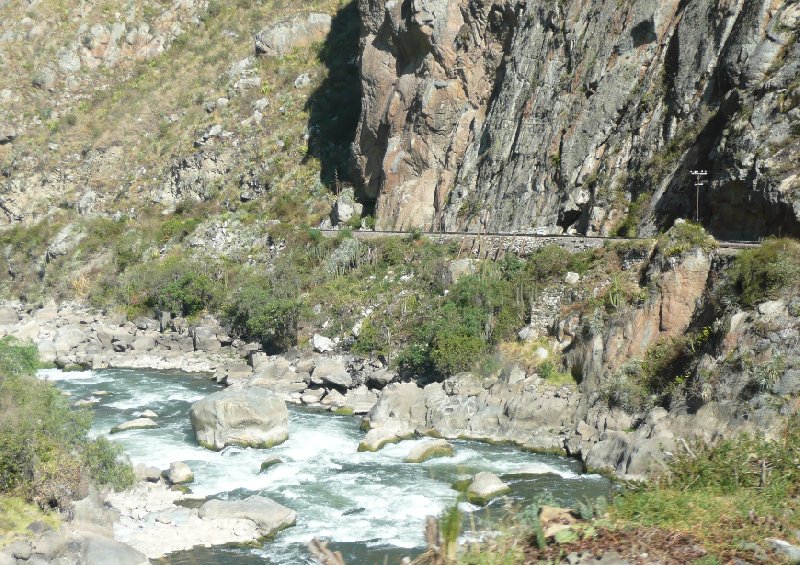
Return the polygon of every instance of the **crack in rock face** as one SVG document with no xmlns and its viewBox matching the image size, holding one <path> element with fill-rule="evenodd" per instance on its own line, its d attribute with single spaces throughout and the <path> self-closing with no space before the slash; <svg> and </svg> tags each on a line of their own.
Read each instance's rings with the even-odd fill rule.
<svg viewBox="0 0 800 565">
<path fill-rule="evenodd" d="M 788 163 L 797 161 L 800 144 L 797 134 L 800 50 L 794 41 L 800 10 L 792 2 L 748 3 L 659 2 L 648 0 L 620 3 L 603 0 L 540 5 L 520 2 L 483 3 L 472 0 L 387 1 L 360 2 L 362 22 L 362 111 L 354 145 L 361 199 L 376 200 L 377 228 L 563 232 L 609 235 L 620 227 L 626 214 L 638 233 L 649 236 L 681 217 L 698 216 L 716 237 L 745 238 L 774 234 L 781 224 L 783 234 L 800 232 L 800 220 L 795 203 L 799 180 Z M 696 200 L 691 185 L 691 169 L 709 169 L 709 183 Z"/>
</svg>

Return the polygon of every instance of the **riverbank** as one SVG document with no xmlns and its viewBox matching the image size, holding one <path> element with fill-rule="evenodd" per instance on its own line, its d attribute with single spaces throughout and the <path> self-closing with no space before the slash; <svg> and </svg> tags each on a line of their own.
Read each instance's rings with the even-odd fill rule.
<svg viewBox="0 0 800 565">
<path fill-rule="evenodd" d="M 291 349 L 280 356 L 267 356 L 257 345 L 232 338 L 212 317 L 190 324 L 180 319 L 139 319 L 132 321 L 99 313 L 73 303 L 29 309 L 17 304 L 0 307 L 0 331 L 33 341 L 43 350 L 45 360 L 67 371 L 87 368 L 126 367 L 199 371 L 235 391 L 255 387 L 271 391 L 290 403 L 345 414 L 362 415 L 366 433 L 361 432 L 359 450 L 369 452 L 414 437 L 472 438 L 491 443 L 512 443 L 530 451 L 568 454 L 580 460 L 585 467 L 610 470 L 627 479 L 643 480 L 651 470 L 663 470 L 678 449 L 690 449 L 684 439 L 716 435 L 718 423 L 728 416 L 713 401 L 692 414 L 671 414 L 660 408 L 651 409 L 640 421 L 567 385 L 556 385 L 514 366 L 487 377 L 473 373 L 458 373 L 439 383 L 420 384 L 400 381 L 397 375 L 378 360 L 361 358 L 340 350 L 338 343 L 316 334 L 304 350 Z M 192 513 L 165 506 L 165 520 L 173 528 L 179 523 L 191 524 Z M 188 541 L 147 550 L 152 556 L 190 546 Z M 77 403 L 98 403 L 91 393 L 73 399 Z M 145 517 L 130 503 L 132 525 Z M 234 536 L 229 542 L 260 537 L 255 530 L 243 536 Z M 149 522 L 162 530 L 168 526 L 152 517 Z"/>
<path fill-rule="evenodd" d="M 288 402 L 346 414 L 364 415 L 374 432 L 387 423 L 415 427 L 389 441 L 421 435 L 442 435 L 452 438 L 472 438 L 493 442 L 512 442 L 539 451 L 562 452 L 563 435 L 569 432 L 567 416 L 553 414 L 575 408 L 579 394 L 573 388 L 548 386 L 541 378 L 516 371 L 486 388 L 469 374 L 461 374 L 445 382 L 421 388 L 411 383 L 397 383 L 397 376 L 377 360 L 366 360 L 329 351 L 337 344 L 318 336 L 311 342 L 318 350 L 292 351 L 280 356 L 266 356 L 258 346 L 233 339 L 211 318 L 192 326 L 181 320 L 128 320 L 115 316 L 104 315 L 79 304 L 70 303 L 30 309 L 17 304 L 2 307 L 3 332 L 18 338 L 31 340 L 41 349 L 42 360 L 67 372 L 115 367 L 202 372 L 232 389 L 267 388 Z M 176 506 L 181 497 L 167 490 L 158 515 L 142 510 L 159 506 L 145 497 L 141 504 L 132 502 L 139 494 L 109 497 L 108 501 L 121 514 L 115 538 L 130 543 L 149 558 L 192 547 L 201 539 L 194 536 L 164 536 L 166 530 L 204 531 L 197 516 Z M 522 391 L 522 401 L 539 399 L 538 408 L 526 415 L 512 411 L 502 425 L 494 427 L 488 415 L 509 396 Z M 210 537 L 205 543 L 253 542 L 265 533 L 251 526 L 214 527 L 227 533 Z M 420 395 L 418 408 L 440 408 L 429 422 L 406 420 L 394 405 L 408 401 L 407 393 Z M 97 405 L 104 397 L 100 384 L 97 390 L 70 399 L 78 406 Z M 475 415 L 460 422 L 461 413 L 433 401 L 452 400 Z M 398 416 L 390 420 L 383 416 L 387 410 Z"/>
<path fill-rule="evenodd" d="M 37 344 L 43 361 L 64 369 L 139 368 L 207 373 L 217 382 L 238 389 L 257 387 L 273 391 L 287 402 L 364 416 L 366 450 L 406 437 L 423 435 L 512 443 L 530 451 L 565 454 L 581 460 L 586 469 L 599 470 L 632 480 L 643 480 L 651 471 L 660 470 L 678 447 L 675 437 L 693 437 L 708 430 L 711 435 L 718 420 L 714 404 L 702 407 L 697 415 L 672 416 L 656 407 L 636 426 L 632 416 L 582 393 L 573 385 L 555 385 L 514 365 L 487 377 L 469 372 L 454 374 L 440 383 L 421 384 L 400 381 L 398 375 L 377 359 L 367 359 L 340 351 L 336 342 L 316 334 L 306 350 L 292 349 L 281 355 L 268 356 L 257 343 L 248 343 L 230 336 L 213 317 L 205 317 L 192 323 L 180 318 L 140 318 L 130 321 L 121 316 L 100 313 L 80 303 L 49 304 L 35 309 L 18 303 L 5 305 L 0 312 L 0 331 Z M 75 401 L 92 402 L 91 397 Z"/>
</svg>

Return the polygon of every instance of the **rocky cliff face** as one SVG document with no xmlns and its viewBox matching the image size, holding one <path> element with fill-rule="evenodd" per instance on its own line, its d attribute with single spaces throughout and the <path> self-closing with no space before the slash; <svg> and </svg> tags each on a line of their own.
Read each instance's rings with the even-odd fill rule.
<svg viewBox="0 0 800 565">
<path fill-rule="evenodd" d="M 361 69 L 364 97 L 355 147 L 362 196 L 377 199 L 378 228 L 422 227 L 436 229 L 574 231 L 605 235 L 622 226 L 650 234 L 679 216 L 694 216 L 695 200 L 689 170 L 708 169 L 710 182 L 700 195 L 700 220 L 719 237 L 754 237 L 778 232 L 800 234 L 800 179 L 795 165 L 800 151 L 800 46 L 795 42 L 800 24 L 800 4 L 790 1 L 718 0 L 714 2 L 631 0 L 481 2 L 474 0 L 360 0 L 363 23 Z"/>
</svg>

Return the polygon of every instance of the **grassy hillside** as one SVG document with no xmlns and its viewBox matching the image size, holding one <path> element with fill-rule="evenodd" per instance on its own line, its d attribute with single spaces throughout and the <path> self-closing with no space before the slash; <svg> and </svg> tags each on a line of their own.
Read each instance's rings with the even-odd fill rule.
<svg viewBox="0 0 800 565">
<path fill-rule="evenodd" d="M 173 210 L 182 197 L 166 190 L 184 158 L 199 153 L 219 162 L 219 174 L 209 175 L 201 200 L 217 203 L 221 210 L 238 207 L 242 185 L 255 185 L 270 193 L 268 200 L 249 206 L 258 215 L 282 215 L 276 201 L 289 197 L 300 216 L 326 211 L 327 192 L 320 183 L 320 173 L 328 186 L 348 175 L 348 154 L 359 106 L 356 58 L 358 23 L 356 6 L 335 0 L 308 2 L 209 2 L 181 10 L 162 3 L 134 2 L 125 14 L 116 13 L 108 3 L 80 4 L 45 2 L 30 14 L 17 4 L 3 26 L 22 35 L 16 40 L 1 43 L 4 80 L 12 95 L 0 104 L 0 117 L 17 128 L 18 137 L 0 150 L 0 161 L 5 178 L 46 188 L 25 195 L 40 202 L 38 217 L 72 211 L 87 192 L 96 193 L 95 211 L 143 216 Z M 81 41 L 88 42 L 92 24 L 138 29 L 144 24 L 155 30 L 166 17 L 172 24 L 161 54 L 132 56 L 114 63 L 67 73 L 59 68 L 59 53 Z M 276 58 L 255 57 L 253 34 L 296 11 L 323 11 L 335 16 L 329 40 Z M 56 80 L 51 88 L 35 87 L 36 73 L 45 68 L 55 68 Z M 48 32 L 30 37 L 21 32 L 27 19 L 44 24 Z M 199 145 L 195 142 L 214 125 L 226 134 Z M 197 200 L 197 194 L 187 194 L 188 200 Z"/>
</svg>

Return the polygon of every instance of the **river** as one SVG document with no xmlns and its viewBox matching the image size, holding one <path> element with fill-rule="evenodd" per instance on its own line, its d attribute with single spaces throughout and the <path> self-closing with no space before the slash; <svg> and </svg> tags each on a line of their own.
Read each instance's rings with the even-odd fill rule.
<svg viewBox="0 0 800 565">
<path fill-rule="evenodd" d="M 414 465 L 402 461 L 418 439 L 387 446 L 376 454 L 356 452 L 363 433 L 359 428 L 360 418 L 300 407 L 289 406 L 289 440 L 269 450 L 229 447 L 217 453 L 197 446 L 188 415 L 191 403 L 220 388 L 205 376 L 163 371 L 111 369 L 83 372 L 40 371 L 40 377 L 51 381 L 75 400 L 93 399 L 93 435 L 108 433 L 113 426 L 132 419 L 147 408 L 159 414 L 158 429 L 129 431 L 109 436 L 123 445 L 132 462 L 167 468 L 172 461 L 184 461 L 193 469 L 195 480 L 190 489 L 198 496 L 221 498 L 240 498 L 261 493 L 297 511 L 297 525 L 284 531 L 258 548 L 199 549 L 173 554 L 158 562 L 168 565 L 242 565 L 254 563 L 291 564 L 311 563 L 304 545 L 313 537 L 330 540 L 332 548 L 342 551 L 349 564 L 366 565 L 398 562 L 401 556 L 418 554 L 423 548 L 423 528 L 426 515 L 435 515 L 457 501 L 457 492 L 450 487 L 457 476 L 486 470 L 500 475 L 513 488 L 509 499 L 520 507 L 533 498 L 567 506 L 584 496 L 593 497 L 609 493 L 610 483 L 597 475 L 581 475 L 579 463 L 563 457 L 526 453 L 512 446 L 454 440 L 455 456 Z M 483 510 L 464 502 L 459 505 L 476 519 L 464 521 L 479 530 L 489 528 L 493 518 L 501 516 L 508 499 L 495 501 Z M 260 464 L 269 455 L 277 455 L 285 462 L 260 473 Z M 532 468 L 537 474 L 513 476 L 520 468 Z"/>
</svg>

